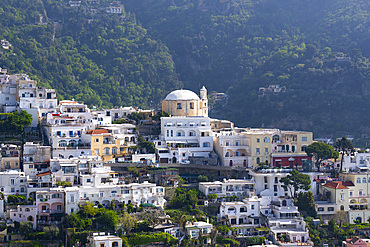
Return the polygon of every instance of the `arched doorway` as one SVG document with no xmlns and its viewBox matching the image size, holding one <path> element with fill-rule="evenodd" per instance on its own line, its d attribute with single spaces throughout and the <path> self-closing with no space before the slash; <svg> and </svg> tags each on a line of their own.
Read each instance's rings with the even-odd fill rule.
<svg viewBox="0 0 370 247">
<path fill-rule="evenodd" d="M 177 158 L 175 157 L 172 158 L 172 163 L 177 163 Z"/>
<path fill-rule="evenodd" d="M 356 223 L 359 224 L 363 223 L 362 222 L 362 218 L 361 217 L 357 217 L 356 219 Z"/>
</svg>

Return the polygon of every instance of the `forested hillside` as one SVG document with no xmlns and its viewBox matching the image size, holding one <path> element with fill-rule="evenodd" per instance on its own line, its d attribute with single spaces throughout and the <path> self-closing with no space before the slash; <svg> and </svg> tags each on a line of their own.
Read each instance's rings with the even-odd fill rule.
<svg viewBox="0 0 370 247">
<path fill-rule="evenodd" d="M 174 71 L 174 64 L 166 46 L 159 42 L 150 38 L 145 29 L 138 25 L 135 16 L 129 13 L 115 14 L 106 14 L 106 8 L 112 2 L 107 0 L 93 1 L 82 1 L 81 6 L 69 7 L 69 1 L 55 0 L 10 0 L 0 2 L 0 38 L 8 40 L 13 45 L 11 50 L 1 50 L 0 59 L 0 67 L 9 69 L 9 73 L 28 73 L 38 77 L 41 83 L 56 88 L 59 98 L 76 99 L 95 106 L 140 106 L 144 107 L 153 106 L 170 91 L 181 86 Z"/>
<path fill-rule="evenodd" d="M 186 87 L 196 90 L 204 83 L 210 91 L 228 92 L 229 102 L 224 106 L 216 106 L 213 110 L 213 116 L 228 118 L 236 122 L 238 126 L 275 127 L 287 129 L 296 129 L 313 130 L 319 135 L 332 135 L 353 134 L 366 136 L 370 131 L 369 125 L 370 117 L 367 113 L 370 108 L 370 79 L 369 70 L 370 40 L 369 1 L 359 0 L 298 1 L 294 0 L 281 1 L 277 0 L 156 0 L 125 0 L 126 9 L 136 13 L 137 17 L 154 37 L 163 41 L 170 49 L 181 79 Z M 269 85 L 279 85 L 286 88 L 285 93 L 264 95 L 258 95 L 259 87 L 265 87 Z"/>
<path fill-rule="evenodd" d="M 238 126 L 269 127 L 315 131 L 316 136 L 354 134 L 358 137 L 370 139 L 370 82 L 369 67 L 370 45 L 370 2 L 366 0 L 284 0 L 122 0 L 125 10 L 123 14 L 107 14 L 105 8 L 113 2 L 109 0 L 81 0 L 81 6 L 71 6 L 67 0 L 10 0 L 0 2 L 0 38 L 9 40 L 13 45 L 10 50 L 0 50 L 0 67 L 7 68 L 13 73 L 25 72 L 37 76 L 41 84 L 57 88 L 60 98 L 74 98 L 96 106 L 130 106 L 155 107 L 165 95 L 172 90 L 182 87 L 197 91 L 204 84 L 209 91 L 224 92 L 228 94 L 228 101 L 217 102 L 213 107 L 211 116 L 230 119 Z M 278 85 L 286 90 L 279 93 L 261 93 L 258 88 Z"/>
</svg>

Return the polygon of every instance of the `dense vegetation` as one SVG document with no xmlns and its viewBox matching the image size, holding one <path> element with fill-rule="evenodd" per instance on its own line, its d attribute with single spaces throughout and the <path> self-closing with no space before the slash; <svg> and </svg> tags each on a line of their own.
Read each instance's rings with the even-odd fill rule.
<svg viewBox="0 0 370 247">
<path fill-rule="evenodd" d="M 367 110 L 370 106 L 368 99 L 370 95 L 369 55 L 369 17 L 367 13 L 369 6 L 367 0 L 287 1 L 269 0 L 265 1 L 237 0 L 222 1 L 204 0 L 160 0 L 156 1 L 144 0 L 128 0 L 124 2 L 127 9 L 136 13 L 137 17 L 155 38 L 162 39 L 170 49 L 181 79 L 186 87 L 196 90 L 204 83 L 211 91 L 228 92 L 229 102 L 220 104 L 213 112 L 214 116 L 229 118 L 241 126 L 272 127 L 295 129 L 312 130 L 320 134 L 369 134 Z M 258 93 L 260 87 L 266 87 L 272 84 L 276 84 L 286 88 L 285 93 L 267 95 L 262 97 Z M 337 57 L 351 58 L 350 61 L 338 61 Z"/>
<path fill-rule="evenodd" d="M 130 105 L 147 107 L 152 106 L 166 95 L 168 91 L 180 87 L 174 68 L 173 62 L 166 46 L 150 38 L 146 30 L 136 23 L 135 15 L 128 13 L 110 15 L 105 12 L 105 8 L 112 1 L 102 0 L 99 4 L 89 5 L 84 1 L 80 7 L 68 7 L 68 1 L 57 1 L 16 0 L 0 2 L 0 39 L 6 38 L 13 45 L 10 50 L 1 50 L 0 59 L 0 67 L 8 68 L 10 73 L 17 73 L 24 72 L 36 76 L 41 81 L 40 85 L 46 85 L 56 88 L 60 99 L 73 97 L 90 105 L 98 106 L 113 106 Z"/>
<path fill-rule="evenodd" d="M 9 40 L 13 45 L 10 50 L 2 50 L 0 57 L 0 66 L 9 69 L 11 73 L 26 72 L 38 77 L 41 83 L 56 88 L 60 98 L 74 98 L 96 106 L 109 106 L 132 105 L 145 107 L 156 106 L 170 90 L 181 87 L 175 69 L 185 87 L 197 91 L 203 84 L 211 91 L 226 92 L 229 96 L 226 102 L 216 102 L 212 112 L 213 116 L 232 120 L 239 126 L 270 127 L 309 130 L 321 135 L 342 136 L 346 134 L 354 134 L 368 140 L 370 135 L 368 108 L 370 92 L 369 58 L 370 54 L 369 6 L 367 0 L 285 1 L 271 0 L 126 0 L 124 14 L 107 15 L 104 8 L 112 1 L 102 0 L 98 4 L 89 5 L 83 0 L 80 7 L 69 7 L 66 0 L 13 0 L 0 2 L 0 38 Z M 260 95 L 258 87 L 266 87 L 273 84 L 286 88 L 285 92 Z"/>
</svg>

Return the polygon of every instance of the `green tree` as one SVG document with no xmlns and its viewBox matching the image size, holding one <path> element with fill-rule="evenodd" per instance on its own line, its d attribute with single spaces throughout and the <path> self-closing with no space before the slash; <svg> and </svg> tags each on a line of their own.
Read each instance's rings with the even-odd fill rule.
<svg viewBox="0 0 370 247">
<path fill-rule="evenodd" d="M 136 216 L 131 216 L 130 214 L 125 212 L 123 215 L 118 218 L 119 225 L 124 229 L 125 233 L 125 234 L 129 234 L 131 230 L 135 225 L 137 221 L 138 220 L 134 217 Z"/>
<path fill-rule="evenodd" d="M 306 212 L 307 215 L 312 217 L 316 217 L 316 213 L 314 201 L 314 196 L 312 192 L 310 191 L 306 192 L 299 192 L 297 197 L 295 201 L 295 205 L 299 207 L 298 208 L 300 212 L 302 211 Z"/>
<path fill-rule="evenodd" d="M 342 137 L 342 138 L 337 140 L 335 144 L 335 148 L 341 153 L 342 153 L 340 167 L 340 171 L 342 171 L 343 165 L 344 156 L 349 154 L 347 153 L 349 152 L 353 152 L 354 148 L 351 142 L 346 137 Z"/>
<path fill-rule="evenodd" d="M 282 187 L 287 190 L 289 190 L 290 194 L 293 199 L 295 199 L 297 194 L 298 190 L 308 190 L 310 189 L 310 185 L 311 183 L 309 175 L 304 174 L 299 172 L 296 170 L 292 170 L 288 175 L 280 179 L 281 184 L 282 182 Z"/>
<path fill-rule="evenodd" d="M 22 235 L 27 236 L 32 232 L 33 232 L 33 225 L 32 223 L 28 221 L 25 221 L 20 223 L 19 230 Z"/>
<path fill-rule="evenodd" d="M 58 227 L 54 226 L 45 226 L 47 227 L 43 227 L 43 232 L 44 232 L 46 237 L 51 240 L 54 239 L 58 239 L 59 233 L 60 231 Z"/>
<path fill-rule="evenodd" d="M 113 231 L 116 229 L 118 222 L 118 217 L 116 212 L 112 210 L 107 210 L 103 209 L 100 215 L 100 216 L 97 217 L 96 221 L 99 225 L 99 228 L 106 231 Z"/>
<path fill-rule="evenodd" d="M 178 242 L 178 246 L 180 246 L 181 233 L 182 233 L 186 224 L 187 218 L 185 214 L 181 211 L 175 211 L 171 217 L 171 221 L 175 223 L 179 228 Z"/>
<path fill-rule="evenodd" d="M 309 157 L 314 157 L 315 159 L 315 164 L 318 170 L 320 170 L 320 165 L 323 160 L 332 158 L 337 157 L 338 157 L 338 154 L 337 153 L 331 145 L 325 143 L 319 142 L 315 142 L 311 144 L 306 148 L 306 152 Z"/>
</svg>

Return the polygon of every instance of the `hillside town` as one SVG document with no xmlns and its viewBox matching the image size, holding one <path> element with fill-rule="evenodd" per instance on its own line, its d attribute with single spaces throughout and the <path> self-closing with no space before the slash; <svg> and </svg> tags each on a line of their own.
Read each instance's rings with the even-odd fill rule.
<svg viewBox="0 0 370 247">
<path fill-rule="evenodd" d="M 182 89 L 171 92 L 162 100 L 161 109 L 138 109 L 132 106 L 108 109 L 98 109 L 74 100 L 58 100 L 56 90 L 37 86 L 37 82 L 25 74 L 8 74 L 7 69 L 0 69 L 0 192 L 0 242 L 7 246 L 20 246 L 21 241 L 39 242 L 41 246 L 155 246 L 209 246 L 366 246 L 370 245 L 370 207 L 370 153 L 353 147 L 346 137 L 335 140 L 332 145 L 314 140 L 314 134 L 307 131 L 238 127 L 231 121 L 209 117 L 210 108 L 207 89 L 203 86 L 198 93 Z M 28 125 L 19 130 L 4 124 L 14 114 L 32 116 Z"/>
</svg>

